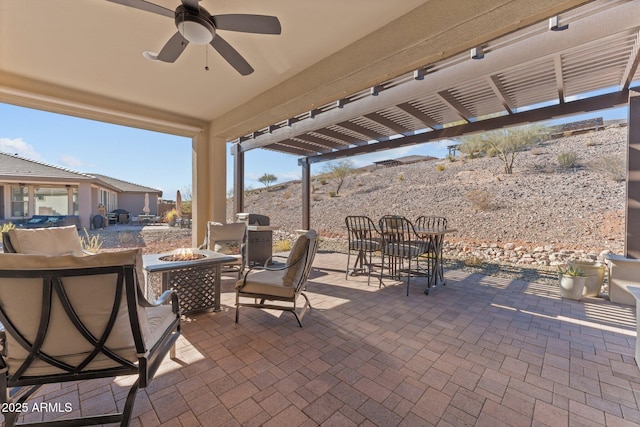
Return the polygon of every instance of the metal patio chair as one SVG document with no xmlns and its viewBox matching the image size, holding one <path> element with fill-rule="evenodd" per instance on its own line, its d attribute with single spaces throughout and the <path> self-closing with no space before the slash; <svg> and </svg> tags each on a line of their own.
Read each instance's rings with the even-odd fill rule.
<svg viewBox="0 0 640 427">
<path fill-rule="evenodd" d="M 2 350 L 0 360 L 0 386 L 3 390 L 0 398 L 7 427 L 16 425 L 23 408 L 30 407 L 29 400 L 42 385 L 132 375 L 136 376 L 120 412 L 88 416 L 83 408 L 68 408 L 76 413 L 83 412 L 83 417 L 57 419 L 49 425 L 73 426 L 115 423 L 125 426 L 129 424 L 137 391 L 148 386 L 167 353 L 175 357 L 175 343 L 180 335 L 180 316 L 177 295 L 172 291 L 166 291 L 158 301 L 151 303 L 144 298 L 136 280 L 135 265 L 140 249 L 87 256 L 53 256 L 14 254 L 0 254 L 0 320 L 5 329 L 2 333 Z"/>
<path fill-rule="evenodd" d="M 375 224 L 368 216 L 347 216 L 345 219 L 348 235 L 348 251 L 347 266 L 345 274 L 345 281 L 348 277 L 350 272 L 354 274 L 357 272 L 367 272 L 368 278 L 368 286 L 370 283 L 371 271 L 375 265 L 380 265 L 380 263 L 375 264 L 373 261 L 373 253 L 380 252 L 381 246 L 381 238 L 380 233 Z M 350 267 L 351 263 L 351 256 L 352 252 L 356 252 L 356 258 L 352 267 Z"/>
<path fill-rule="evenodd" d="M 407 277 L 407 287 L 406 292 L 409 296 L 410 278 L 413 276 L 429 276 L 429 271 L 420 267 L 419 261 L 419 257 L 427 251 L 424 241 L 416 234 L 412 223 L 403 216 L 388 215 L 382 217 L 379 221 L 379 226 L 382 239 L 382 269 L 379 278 L 381 287 L 385 263 L 389 272 L 389 276 L 400 279 L 403 274 Z"/>
<path fill-rule="evenodd" d="M 248 307 L 270 309 L 292 312 L 301 328 L 303 317 L 311 306 L 309 299 L 304 293 L 313 262 L 317 249 L 317 234 L 315 230 L 308 230 L 297 239 L 287 259 L 285 265 L 277 267 L 252 267 L 236 285 L 236 323 L 238 323 L 240 307 Z M 304 305 L 299 308 L 296 303 L 300 295 L 305 299 Z M 254 302 L 243 302 L 247 298 L 253 299 Z"/>
</svg>

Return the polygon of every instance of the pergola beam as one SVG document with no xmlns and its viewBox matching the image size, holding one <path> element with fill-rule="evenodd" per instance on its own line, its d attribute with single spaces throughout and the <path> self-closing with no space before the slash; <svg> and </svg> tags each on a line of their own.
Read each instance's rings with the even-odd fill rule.
<svg viewBox="0 0 640 427">
<path fill-rule="evenodd" d="M 365 145 L 329 153 L 315 155 L 307 157 L 309 163 L 315 163 L 334 160 L 336 159 L 402 147 L 426 143 L 442 139 L 453 138 L 467 134 L 513 126 L 543 121 L 565 116 L 617 107 L 627 104 L 629 91 L 625 90 L 617 92 L 546 107 L 514 114 L 474 122 L 427 132 L 420 134 Z"/>
<path fill-rule="evenodd" d="M 332 109 L 317 115 L 313 119 L 303 120 L 293 123 L 291 127 L 281 128 L 270 134 L 259 135 L 256 139 L 243 142 L 243 151 L 270 145 L 277 141 L 290 138 L 350 120 L 416 99 L 445 91 L 463 81 L 467 81 L 471 78 L 485 78 L 520 67 L 533 59 L 552 58 L 561 53 L 584 44 L 598 41 L 611 35 L 611 28 L 615 28 L 618 33 L 636 28 L 640 19 L 640 9 L 633 1 L 597 14 L 597 19 L 589 20 L 572 24 L 570 31 L 561 32 L 562 37 L 558 37 L 559 33 L 548 31 L 531 37 L 512 46 L 507 46 L 491 52 L 491 60 L 465 61 L 446 70 L 426 74 L 422 80 L 412 80 L 379 93 L 379 96 L 368 96 L 352 101 L 340 109 Z"/>
</svg>

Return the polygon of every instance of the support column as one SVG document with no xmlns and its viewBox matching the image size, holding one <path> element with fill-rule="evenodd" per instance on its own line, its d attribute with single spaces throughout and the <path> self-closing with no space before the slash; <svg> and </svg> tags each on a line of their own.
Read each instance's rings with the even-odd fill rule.
<svg viewBox="0 0 640 427">
<path fill-rule="evenodd" d="M 232 154 L 234 158 L 234 218 L 237 213 L 244 212 L 244 153 L 240 144 L 238 142 L 232 146 Z"/>
<path fill-rule="evenodd" d="M 310 209 L 311 193 L 310 189 L 311 175 L 310 173 L 311 165 L 307 158 L 299 159 L 299 164 L 302 168 L 302 183 L 301 181 L 302 189 L 302 229 L 307 230 L 311 228 L 310 223 Z"/>
<path fill-rule="evenodd" d="M 78 207 L 79 211 L 78 214 L 80 218 L 80 224 L 81 228 L 90 229 L 91 223 L 91 216 L 95 209 L 97 209 L 98 201 L 92 199 L 92 195 L 91 184 L 82 182 L 78 186 Z"/>
<path fill-rule="evenodd" d="M 204 241 L 207 222 L 211 221 L 226 222 L 226 142 L 223 138 L 212 137 L 208 129 L 192 138 L 192 176 L 193 202 L 192 243 L 195 248 Z"/>
<path fill-rule="evenodd" d="M 640 92 L 631 90 L 629 93 L 629 104 L 628 127 L 627 187 L 625 237 L 625 255 L 630 258 L 640 259 Z"/>
</svg>

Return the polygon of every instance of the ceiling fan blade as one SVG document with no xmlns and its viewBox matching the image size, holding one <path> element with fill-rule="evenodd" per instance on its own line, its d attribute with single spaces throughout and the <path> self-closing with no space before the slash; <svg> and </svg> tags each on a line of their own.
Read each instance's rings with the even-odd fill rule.
<svg viewBox="0 0 640 427">
<path fill-rule="evenodd" d="M 186 8 L 191 9 L 195 11 L 198 11 L 199 9 L 199 0 L 181 0 L 182 3 Z"/>
<path fill-rule="evenodd" d="M 251 74 L 254 70 L 244 58 L 227 42 L 217 34 L 210 43 L 219 54 L 235 69 L 242 75 L 245 76 Z"/>
<path fill-rule="evenodd" d="M 189 43 L 179 32 L 176 32 L 169 40 L 162 49 L 156 58 L 161 61 L 171 63 L 175 62 L 184 50 Z"/>
<path fill-rule="evenodd" d="M 127 6 L 146 11 L 173 18 L 175 17 L 175 12 L 158 5 L 149 2 L 144 0 L 106 0 L 108 1 Z"/>
<path fill-rule="evenodd" d="M 281 34 L 281 26 L 277 17 L 273 16 L 242 14 L 226 14 L 222 15 L 216 15 L 211 17 L 217 29 L 224 30 L 263 34 Z"/>
</svg>

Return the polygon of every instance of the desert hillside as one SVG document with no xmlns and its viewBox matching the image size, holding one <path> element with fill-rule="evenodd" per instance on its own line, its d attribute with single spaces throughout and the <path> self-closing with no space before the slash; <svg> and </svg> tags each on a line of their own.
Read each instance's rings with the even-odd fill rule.
<svg viewBox="0 0 640 427">
<path fill-rule="evenodd" d="M 333 243 L 339 251 L 346 237 L 344 218 L 348 215 L 367 215 L 375 221 L 384 214 L 398 214 L 414 219 L 420 215 L 438 215 L 447 217 L 449 226 L 458 230 L 446 239 L 451 243 L 448 250 L 473 252 L 477 248 L 493 248 L 493 252 L 516 248 L 523 252 L 579 251 L 594 254 L 604 251 L 621 252 L 623 248 L 625 183 L 619 179 L 624 168 L 627 132 L 626 127 L 612 127 L 601 131 L 569 136 L 544 142 L 522 153 L 516 158 L 513 174 L 504 174 L 502 161 L 495 157 L 468 158 L 463 155 L 452 160 L 440 159 L 391 167 L 369 167 L 347 177 L 338 195 L 334 195 L 337 185 L 335 181 L 313 178 L 311 222 L 327 244 Z M 282 231 L 276 234 L 276 239 L 288 237 L 287 233 L 301 227 L 301 187 L 299 182 L 291 182 L 266 189 L 249 191 L 245 199 L 245 211 L 270 216 L 271 224 L 280 226 Z M 562 168 L 558 156 L 563 153 L 572 153 L 578 156 L 577 167 Z M 232 201 L 228 205 L 228 218 L 232 217 Z"/>
</svg>

